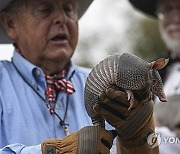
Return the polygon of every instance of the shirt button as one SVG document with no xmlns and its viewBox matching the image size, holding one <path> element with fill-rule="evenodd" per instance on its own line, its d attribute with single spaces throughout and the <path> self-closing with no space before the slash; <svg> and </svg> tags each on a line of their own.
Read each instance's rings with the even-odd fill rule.
<svg viewBox="0 0 180 154">
<path fill-rule="evenodd" d="M 38 77 L 41 73 L 39 70 L 36 70 L 36 74 Z"/>
<path fill-rule="evenodd" d="M 56 104 L 56 109 L 59 110 L 60 108 L 60 104 Z"/>
<path fill-rule="evenodd" d="M 32 86 L 35 86 L 36 82 L 35 84 L 35 81 L 32 81 Z"/>
</svg>

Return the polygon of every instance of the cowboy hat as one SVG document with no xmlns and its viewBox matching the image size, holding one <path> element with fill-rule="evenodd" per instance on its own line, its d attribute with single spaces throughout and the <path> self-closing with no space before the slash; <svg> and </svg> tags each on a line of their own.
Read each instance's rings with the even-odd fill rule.
<svg viewBox="0 0 180 154">
<path fill-rule="evenodd" d="M 143 12 L 149 15 L 156 17 L 156 5 L 158 1 L 159 0 L 129 0 L 130 3 L 136 8 L 142 12 Z"/>
<path fill-rule="evenodd" d="M 78 14 L 79 18 L 85 13 L 88 7 L 89 7 L 93 0 L 78 0 L 79 9 L 78 10 Z M 1 24 L 0 25 L 0 44 L 5 44 L 12 43 L 12 40 L 8 37 Z M 13 0 L 0 0 L 0 12 L 5 8 L 9 5 L 8 4 Z"/>
</svg>

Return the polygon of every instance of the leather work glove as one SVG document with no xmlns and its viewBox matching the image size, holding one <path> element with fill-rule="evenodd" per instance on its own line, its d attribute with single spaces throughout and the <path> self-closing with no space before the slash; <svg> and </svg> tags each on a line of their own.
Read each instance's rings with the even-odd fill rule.
<svg viewBox="0 0 180 154">
<path fill-rule="evenodd" d="M 130 105 L 130 104 L 127 98 L 127 94 L 124 92 L 113 88 L 109 88 L 105 93 L 100 94 L 99 99 L 101 103 L 94 106 L 94 110 L 99 114 L 111 125 L 115 128 L 118 134 L 118 138 L 119 142 L 120 150 L 122 154 L 157 154 L 160 152 L 159 151 L 158 147 L 157 147 L 153 149 L 148 146 L 147 139 L 148 135 L 149 135 L 154 132 L 154 125 L 152 116 L 154 104 L 152 100 L 143 103 L 139 101 L 135 100 L 133 107 L 129 111 L 128 109 Z"/>
<path fill-rule="evenodd" d="M 63 139 L 50 139 L 46 140 L 41 144 L 42 154 L 109 154 L 111 148 L 113 143 L 114 133 L 113 131 L 107 131 L 101 127 L 97 126 L 87 126 L 72 134 L 68 136 Z"/>
</svg>

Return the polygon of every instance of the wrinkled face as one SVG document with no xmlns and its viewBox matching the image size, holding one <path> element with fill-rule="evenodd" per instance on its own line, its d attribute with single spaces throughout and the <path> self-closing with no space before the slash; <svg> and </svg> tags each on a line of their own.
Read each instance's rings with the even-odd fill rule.
<svg viewBox="0 0 180 154">
<path fill-rule="evenodd" d="M 159 0 L 159 2 L 157 5 L 157 11 L 159 12 L 158 14 L 160 31 L 162 35 L 162 37 L 166 44 L 169 49 L 176 53 L 180 53 L 180 0 Z"/>
<path fill-rule="evenodd" d="M 62 66 L 68 62 L 73 54 L 77 44 L 78 34 L 78 24 L 77 7 L 76 0 L 27 0 L 25 5 L 21 9 L 19 14 L 15 16 L 13 34 L 11 37 L 17 44 L 21 51 L 23 56 L 31 62 L 36 65 L 41 67 L 41 66 L 50 62 L 61 62 Z"/>
<path fill-rule="evenodd" d="M 158 97 L 160 101 L 165 102 L 167 101 L 166 98 L 163 88 L 163 83 L 161 78 L 158 72 L 158 71 L 153 69 L 153 70 L 150 71 L 150 85 L 152 93 L 153 93 Z"/>
</svg>

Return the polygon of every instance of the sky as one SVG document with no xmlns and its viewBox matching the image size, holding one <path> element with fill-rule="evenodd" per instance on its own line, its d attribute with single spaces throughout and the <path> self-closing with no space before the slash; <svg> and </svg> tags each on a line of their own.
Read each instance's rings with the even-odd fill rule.
<svg viewBox="0 0 180 154">
<path fill-rule="evenodd" d="M 102 39 L 102 42 L 99 42 L 99 44 L 92 48 L 92 51 L 96 51 L 105 50 L 107 47 L 112 41 L 112 39 L 117 40 L 117 30 L 119 35 L 120 34 L 121 34 L 122 38 L 118 38 L 119 40 L 123 38 L 124 40 L 125 33 L 127 30 L 128 21 L 125 17 L 125 14 L 129 12 L 130 9 L 132 12 L 132 8 L 127 1 L 128 0 L 118 0 L 120 1 L 114 0 L 95 0 L 81 19 L 80 18 L 79 25 L 79 42 L 84 39 L 85 35 L 89 36 L 92 32 L 97 31 L 98 31 L 98 35 L 101 35 L 101 37 L 106 39 Z M 0 60 L 10 60 L 12 56 L 13 52 L 13 48 L 12 45 L 0 45 Z M 106 53 L 96 52 L 91 52 L 91 56 L 93 61 L 93 63 L 97 63 L 99 60 L 106 56 Z M 73 59 L 77 61 L 82 58 L 80 55 L 80 51 L 78 54 L 78 52 L 74 55 Z M 126 45 L 125 47 L 124 45 L 124 50 L 129 50 L 128 45 Z M 107 35 L 108 31 L 113 37 L 108 37 Z"/>
<path fill-rule="evenodd" d="M 11 60 L 11 58 L 13 54 L 13 49 L 12 45 L 0 45 L 0 60 Z"/>
</svg>

